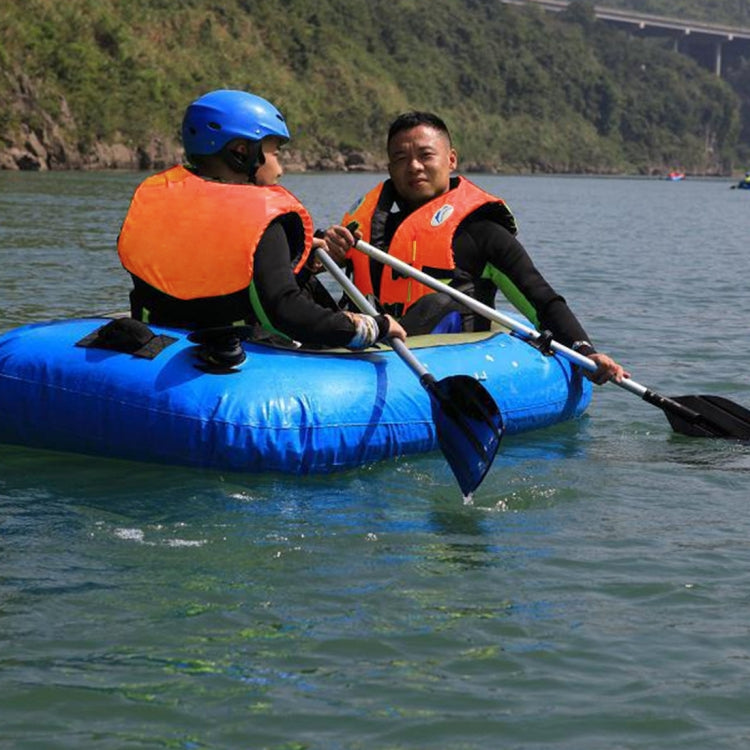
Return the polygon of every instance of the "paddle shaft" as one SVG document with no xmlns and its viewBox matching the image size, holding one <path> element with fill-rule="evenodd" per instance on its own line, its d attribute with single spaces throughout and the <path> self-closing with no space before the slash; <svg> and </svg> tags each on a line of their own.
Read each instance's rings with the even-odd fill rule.
<svg viewBox="0 0 750 750">
<path fill-rule="evenodd" d="M 467 375 L 454 375 L 438 380 L 425 368 L 400 339 L 389 336 L 389 343 L 397 354 L 419 379 L 420 384 L 429 395 L 437 442 L 453 473 L 465 497 L 474 492 L 490 469 L 501 440 L 503 428 L 502 416 L 493 398 L 479 381 Z M 316 255 L 362 312 L 372 315 L 379 314 L 373 304 L 369 301 L 323 249 L 317 248 Z"/>
<path fill-rule="evenodd" d="M 506 326 L 528 339 L 535 341 L 542 336 L 538 331 L 504 314 L 453 288 L 362 240 L 358 240 L 355 245 L 356 249 L 403 274 L 412 278 L 436 291 L 447 294 L 477 314 Z M 611 381 L 620 387 L 638 396 L 649 403 L 674 413 L 690 421 L 694 420 L 699 416 L 696 412 L 628 378 L 619 381 Z M 593 360 L 551 339 L 548 345 L 553 350 L 575 364 L 580 366 L 591 372 L 595 372 L 598 368 Z"/>
<path fill-rule="evenodd" d="M 378 311 L 346 275 L 345 273 L 322 248 L 316 248 L 317 258 L 322 262 L 326 269 L 336 280 L 340 284 L 347 294 L 362 312 L 374 316 L 378 315 Z M 390 337 L 387 341 L 398 355 L 420 379 L 430 374 L 426 369 L 400 339 Z"/>
</svg>

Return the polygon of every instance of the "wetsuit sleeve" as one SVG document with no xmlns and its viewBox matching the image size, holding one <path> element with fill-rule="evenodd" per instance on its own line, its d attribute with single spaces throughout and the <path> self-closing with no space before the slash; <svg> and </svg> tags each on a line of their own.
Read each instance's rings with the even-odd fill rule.
<svg viewBox="0 0 750 750">
<path fill-rule="evenodd" d="M 261 239 L 254 257 L 253 285 L 264 314 L 275 328 L 291 338 L 307 344 L 327 346 L 348 346 L 357 332 L 354 323 L 344 312 L 334 311 L 315 303 L 300 287 L 291 269 L 291 253 L 287 235 L 279 221 L 275 221 L 268 228 Z M 387 327 L 387 321 L 378 320 L 379 328 Z"/>
<path fill-rule="evenodd" d="M 565 299 L 554 290 L 535 266 L 522 244 L 506 229 L 493 221 L 481 219 L 467 222 L 459 228 L 453 243 L 456 266 L 474 278 L 488 277 L 521 313 L 527 316 L 538 328 L 551 330 L 554 339 L 567 346 L 571 346 L 575 343 L 591 341 L 583 327 L 566 303 Z M 589 354 L 595 352 L 591 345 L 582 353 Z"/>
</svg>

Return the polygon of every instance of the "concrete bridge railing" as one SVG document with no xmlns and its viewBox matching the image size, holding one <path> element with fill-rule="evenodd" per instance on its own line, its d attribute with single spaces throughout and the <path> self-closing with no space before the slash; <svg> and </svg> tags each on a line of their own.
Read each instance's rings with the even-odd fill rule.
<svg viewBox="0 0 750 750">
<path fill-rule="evenodd" d="M 696 57 L 705 64 L 710 64 L 717 76 L 722 74 L 723 58 L 727 51 L 737 56 L 750 54 L 750 28 L 736 27 L 699 21 L 685 20 L 664 16 L 641 13 L 595 5 L 594 12 L 596 18 L 605 22 L 617 25 L 637 34 L 668 36 L 674 39 L 676 49 Z M 548 11 L 558 12 L 567 9 L 569 0 L 499 0 L 502 2 L 515 5 L 537 5 Z"/>
</svg>

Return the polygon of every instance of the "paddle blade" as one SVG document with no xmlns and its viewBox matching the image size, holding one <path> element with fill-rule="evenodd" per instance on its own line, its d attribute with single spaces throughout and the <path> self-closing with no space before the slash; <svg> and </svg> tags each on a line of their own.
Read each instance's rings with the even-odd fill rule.
<svg viewBox="0 0 750 750">
<path fill-rule="evenodd" d="M 436 427 L 438 443 L 459 484 L 464 496 L 468 496 L 479 486 L 491 466 L 499 446 L 503 430 L 502 416 L 493 398 L 480 382 L 470 376 L 455 375 L 437 381 L 430 376 L 423 377 L 422 382 L 431 397 L 433 419 Z"/>
<path fill-rule="evenodd" d="M 687 395 L 671 399 L 696 414 L 686 418 L 680 411 L 662 407 L 671 425 L 676 432 L 687 436 L 733 438 L 743 440 L 750 440 L 750 410 L 723 397 L 708 395 Z"/>
</svg>

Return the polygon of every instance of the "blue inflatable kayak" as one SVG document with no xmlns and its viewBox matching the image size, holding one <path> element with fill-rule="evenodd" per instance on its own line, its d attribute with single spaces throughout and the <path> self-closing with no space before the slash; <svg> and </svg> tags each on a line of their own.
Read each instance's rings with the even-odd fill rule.
<svg viewBox="0 0 750 750">
<path fill-rule="evenodd" d="M 151 326 L 151 331 L 167 344 L 151 358 L 81 344 L 111 321 L 105 317 L 31 324 L 0 335 L 0 443 L 137 460 L 254 472 L 323 473 L 355 467 L 393 457 L 438 450 L 429 397 L 409 368 L 386 346 L 357 353 L 342 350 L 309 352 L 242 341 L 246 361 L 237 367 L 210 369 L 200 357 L 201 347 L 189 340 L 187 331 Z M 564 359 L 546 355 L 506 331 L 486 334 L 457 334 L 409 338 L 409 346 L 436 379 L 461 373 L 478 378 L 495 399 L 503 415 L 506 435 L 537 429 L 581 416 L 591 398 L 591 385 Z"/>
</svg>

